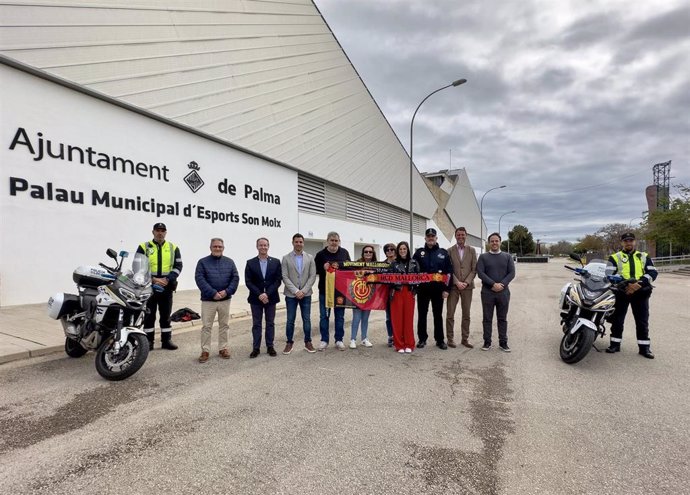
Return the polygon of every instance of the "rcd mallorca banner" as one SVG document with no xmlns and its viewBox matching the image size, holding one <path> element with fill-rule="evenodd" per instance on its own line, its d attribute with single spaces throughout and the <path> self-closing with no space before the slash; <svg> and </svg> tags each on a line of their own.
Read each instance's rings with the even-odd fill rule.
<svg viewBox="0 0 690 495">
<path fill-rule="evenodd" d="M 336 307 L 357 308 L 364 310 L 385 310 L 389 297 L 389 286 L 380 284 L 369 283 L 366 278 L 373 273 L 381 272 L 389 269 L 389 264 L 385 262 L 344 262 L 340 268 L 335 273 L 334 302 Z"/>
</svg>

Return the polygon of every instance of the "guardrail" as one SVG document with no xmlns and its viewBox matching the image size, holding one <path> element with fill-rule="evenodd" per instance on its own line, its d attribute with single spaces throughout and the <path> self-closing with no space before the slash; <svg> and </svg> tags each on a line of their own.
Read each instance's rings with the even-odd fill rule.
<svg viewBox="0 0 690 495">
<path fill-rule="evenodd" d="M 519 256 L 515 258 L 515 261 L 519 263 L 546 263 L 549 261 L 549 257 L 543 256 Z"/>
<path fill-rule="evenodd" d="M 676 255 L 678 256 L 673 256 L 657 257 L 653 258 L 653 261 L 656 266 L 660 266 L 678 264 L 690 264 L 690 255 Z"/>
</svg>

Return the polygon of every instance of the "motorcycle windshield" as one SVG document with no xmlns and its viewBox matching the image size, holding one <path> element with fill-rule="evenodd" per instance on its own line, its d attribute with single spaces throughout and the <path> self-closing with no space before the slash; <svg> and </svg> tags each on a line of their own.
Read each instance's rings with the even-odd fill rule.
<svg viewBox="0 0 690 495">
<path fill-rule="evenodd" d="M 581 278 L 583 286 L 591 291 L 601 291 L 608 288 L 610 284 L 607 277 L 613 274 L 615 267 L 610 263 L 606 261 L 598 259 L 590 261 L 584 268 L 584 272 Z"/>
<path fill-rule="evenodd" d="M 135 253 L 135 254 L 132 260 L 132 269 L 122 274 L 126 276 L 128 284 L 138 288 L 148 286 L 151 281 L 149 260 L 147 256 L 141 253 Z"/>
</svg>

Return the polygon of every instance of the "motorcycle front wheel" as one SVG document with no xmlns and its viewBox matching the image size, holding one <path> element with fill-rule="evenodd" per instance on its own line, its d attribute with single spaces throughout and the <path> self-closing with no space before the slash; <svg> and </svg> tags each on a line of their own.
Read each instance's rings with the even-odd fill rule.
<svg viewBox="0 0 690 495">
<path fill-rule="evenodd" d="M 65 347 L 64 345 L 65 353 L 70 357 L 75 358 L 79 358 L 83 356 L 87 353 L 87 349 L 83 347 L 76 341 L 67 337 L 65 340 Z"/>
<path fill-rule="evenodd" d="M 133 333 L 129 335 L 124 346 L 116 353 L 113 347 L 115 341 L 111 338 L 106 340 L 97 351 L 95 364 L 98 373 L 104 378 L 113 381 L 118 381 L 126 379 L 138 371 L 143 365 L 148 357 L 149 347 L 148 341 L 146 336 L 138 333 Z"/>
<path fill-rule="evenodd" d="M 596 336 L 595 332 L 584 328 L 572 334 L 568 330 L 563 337 L 560 344 L 560 357 L 565 363 L 572 364 L 577 363 L 585 357 L 591 349 Z"/>
</svg>

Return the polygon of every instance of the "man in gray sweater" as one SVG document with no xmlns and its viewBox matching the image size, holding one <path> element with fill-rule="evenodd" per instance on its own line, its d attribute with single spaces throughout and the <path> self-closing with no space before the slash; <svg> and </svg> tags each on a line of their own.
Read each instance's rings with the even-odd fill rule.
<svg viewBox="0 0 690 495">
<path fill-rule="evenodd" d="M 499 347 L 505 352 L 510 352 L 507 335 L 507 315 L 509 307 L 510 293 L 508 286 L 515 276 L 515 269 L 511 254 L 500 251 L 501 237 L 499 233 L 492 233 L 488 238 L 490 251 L 479 256 L 476 267 L 478 276 L 482 282 L 481 298 L 483 311 L 483 333 L 484 343 L 482 350 L 487 351 L 491 348 L 492 340 L 492 326 L 494 307 L 496 311 L 499 340 Z"/>
</svg>

